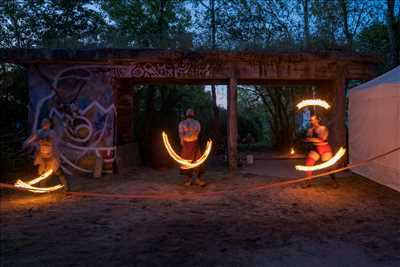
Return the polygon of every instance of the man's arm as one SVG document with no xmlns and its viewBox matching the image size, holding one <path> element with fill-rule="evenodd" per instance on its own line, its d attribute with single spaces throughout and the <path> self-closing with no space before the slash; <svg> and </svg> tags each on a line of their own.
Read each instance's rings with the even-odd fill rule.
<svg viewBox="0 0 400 267">
<path fill-rule="evenodd" d="M 318 134 L 318 138 L 310 137 L 305 139 L 306 142 L 321 143 L 326 142 L 326 141 L 328 137 L 329 131 L 327 127 L 323 126 L 320 127 L 320 132 Z"/>
<path fill-rule="evenodd" d="M 313 128 L 309 128 L 307 131 L 306 135 L 307 137 L 303 140 L 306 142 L 315 142 L 312 140 L 316 138 L 311 137 L 313 136 Z"/>
<path fill-rule="evenodd" d="M 199 121 L 197 121 L 197 125 L 196 130 L 197 135 L 199 135 L 201 130 L 201 125 Z"/>
<path fill-rule="evenodd" d="M 322 125 L 321 131 L 319 135 L 319 140 L 320 138 L 321 142 L 323 142 L 327 141 L 329 133 L 329 131 L 327 127 L 323 126 Z"/>
<path fill-rule="evenodd" d="M 180 140 L 180 144 L 183 145 L 184 129 L 183 124 L 184 123 L 180 122 L 178 127 L 178 131 Z"/>
<path fill-rule="evenodd" d="M 312 137 L 313 135 L 313 128 L 309 128 L 307 131 L 306 136 L 308 137 Z"/>
<path fill-rule="evenodd" d="M 198 132 L 199 134 L 201 130 L 201 125 L 199 121 L 199 125 Z"/>
<path fill-rule="evenodd" d="M 32 133 L 24 142 L 23 144 L 23 148 L 25 148 L 31 145 L 37 140 L 37 135 L 36 133 Z"/>
<path fill-rule="evenodd" d="M 50 133 L 51 139 L 53 143 L 54 148 L 58 156 L 59 152 L 58 147 L 59 147 L 59 143 L 60 139 L 55 130 L 51 129 L 53 130 L 50 130 Z"/>
</svg>

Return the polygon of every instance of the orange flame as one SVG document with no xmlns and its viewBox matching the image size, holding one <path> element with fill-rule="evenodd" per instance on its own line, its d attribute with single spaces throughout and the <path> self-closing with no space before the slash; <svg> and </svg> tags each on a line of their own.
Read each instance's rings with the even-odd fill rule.
<svg viewBox="0 0 400 267">
<path fill-rule="evenodd" d="M 36 193 L 44 193 L 58 190 L 64 187 L 62 186 L 64 185 L 58 185 L 44 188 L 32 186 L 48 178 L 53 172 L 52 168 L 38 177 L 34 179 L 27 182 L 25 182 L 19 179 L 13 184 L 17 187 L 26 189 L 31 192 Z"/>
<path fill-rule="evenodd" d="M 333 165 L 345 154 L 346 151 L 342 146 L 335 155 L 329 160 L 325 162 L 318 165 L 311 166 L 297 165 L 295 167 L 296 170 L 303 171 L 314 171 L 323 169 L 329 167 Z"/>
<path fill-rule="evenodd" d="M 294 148 L 291 148 L 290 155 L 294 155 L 295 153 L 295 152 Z"/>
<path fill-rule="evenodd" d="M 162 134 L 163 141 L 167 151 L 172 158 L 177 162 L 182 165 L 183 170 L 184 169 L 190 169 L 195 168 L 203 164 L 209 155 L 211 151 L 212 145 L 212 141 L 208 139 L 205 151 L 201 157 L 193 163 L 191 160 L 186 160 L 180 157 L 173 149 L 169 142 L 167 134 L 164 131 Z"/>
<path fill-rule="evenodd" d="M 330 106 L 326 101 L 319 99 L 307 99 L 302 101 L 296 105 L 298 109 L 302 109 L 303 107 L 310 106 L 320 106 L 326 109 L 329 109 L 330 107 Z"/>
</svg>

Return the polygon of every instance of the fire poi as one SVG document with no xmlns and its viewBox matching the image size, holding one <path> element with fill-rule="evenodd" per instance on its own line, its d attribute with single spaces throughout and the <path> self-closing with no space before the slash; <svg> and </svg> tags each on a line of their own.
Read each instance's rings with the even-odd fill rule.
<svg viewBox="0 0 400 267">
<path fill-rule="evenodd" d="M 162 132 L 162 136 L 165 148 L 170 156 L 185 169 L 190 169 L 195 168 L 201 165 L 205 162 L 209 155 L 211 151 L 212 145 L 212 140 L 208 140 L 206 146 L 206 148 L 204 152 L 199 159 L 198 159 L 194 161 L 184 159 L 176 153 L 169 142 L 167 134 L 164 132 Z"/>
<path fill-rule="evenodd" d="M 346 150 L 342 146 L 335 155 L 330 159 L 329 160 L 317 165 L 311 166 L 297 165 L 295 166 L 296 170 L 303 171 L 315 171 L 319 170 L 332 166 L 339 161 L 340 158 L 345 154 Z"/>
<path fill-rule="evenodd" d="M 16 181 L 14 185 L 19 188 L 23 188 L 26 189 L 31 192 L 38 193 L 43 193 L 55 191 L 60 189 L 63 188 L 63 185 L 57 185 L 49 187 L 38 187 L 32 186 L 48 178 L 53 174 L 53 170 L 51 169 L 34 179 L 27 182 L 25 182 L 19 179 Z"/>
<path fill-rule="evenodd" d="M 310 106 L 319 106 L 329 110 L 330 106 L 326 101 L 319 99 L 306 99 L 308 100 L 303 100 L 296 105 L 296 106 L 299 110 L 305 107 Z"/>
</svg>

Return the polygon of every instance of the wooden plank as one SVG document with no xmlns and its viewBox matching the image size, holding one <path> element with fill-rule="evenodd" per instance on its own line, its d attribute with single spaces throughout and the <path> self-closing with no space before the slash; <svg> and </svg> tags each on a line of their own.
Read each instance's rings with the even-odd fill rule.
<svg viewBox="0 0 400 267">
<path fill-rule="evenodd" d="M 237 170 L 238 161 L 237 142 L 238 137 L 237 120 L 237 81 L 235 78 L 231 78 L 229 81 L 227 98 L 228 97 L 228 127 L 227 131 L 228 139 L 228 161 L 229 171 L 233 171 Z"/>
<path fill-rule="evenodd" d="M 97 156 L 95 162 L 94 170 L 93 173 L 93 177 L 96 178 L 100 178 L 102 174 L 103 168 L 103 158 L 101 156 Z"/>
<path fill-rule="evenodd" d="M 360 55 L 351 53 L 339 52 L 267 52 L 257 51 L 249 52 L 205 51 L 146 49 L 99 49 L 77 50 L 53 49 L 0 49 L 0 61 L 25 65 L 38 64 L 50 65 L 55 64 L 90 65 L 106 68 L 114 78 L 133 78 L 158 80 L 167 79 L 210 80 L 214 79 L 221 80 L 235 76 L 238 80 L 247 79 L 283 79 L 287 80 L 300 79 L 326 79 L 330 80 L 335 78 L 335 70 L 338 63 L 346 67 L 346 79 L 359 79 L 363 80 L 370 79 L 375 73 L 375 67 L 379 60 L 376 56 L 368 55 Z"/>
<path fill-rule="evenodd" d="M 344 76 L 338 71 L 339 75 L 332 83 L 331 88 L 334 97 L 331 110 L 332 118 L 330 125 L 330 138 L 333 149 L 337 151 L 340 146 L 347 147 L 347 130 L 345 125 L 346 109 L 346 97 L 345 93 L 346 85 L 346 80 Z"/>
<path fill-rule="evenodd" d="M 133 99 L 134 95 L 133 88 L 126 81 L 122 80 L 115 85 L 116 100 L 117 116 L 117 130 L 118 136 L 117 141 L 119 145 L 125 144 L 133 142 L 134 138 L 133 112 L 134 110 L 133 103 Z"/>
</svg>

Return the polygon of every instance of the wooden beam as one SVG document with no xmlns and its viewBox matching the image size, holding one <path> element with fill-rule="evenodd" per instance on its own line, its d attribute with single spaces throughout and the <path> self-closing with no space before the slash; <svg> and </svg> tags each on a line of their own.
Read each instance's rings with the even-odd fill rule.
<svg viewBox="0 0 400 267">
<path fill-rule="evenodd" d="M 233 171 L 237 170 L 238 164 L 237 140 L 238 139 L 237 118 L 237 81 L 235 78 L 231 78 L 229 81 L 227 97 L 228 111 L 228 126 L 227 130 L 228 140 L 228 161 L 229 171 Z"/>
<path fill-rule="evenodd" d="M 116 100 L 117 118 L 117 131 L 118 135 L 117 140 L 118 145 L 124 145 L 122 144 L 132 143 L 134 138 L 133 119 L 133 111 L 134 113 L 133 100 L 134 94 L 132 86 L 128 86 L 130 85 L 123 80 L 118 83 L 115 93 L 117 98 Z"/>
<path fill-rule="evenodd" d="M 340 64 L 346 68 L 346 79 L 367 80 L 376 75 L 376 66 L 380 61 L 378 57 L 370 55 L 365 55 L 343 52 L 268 52 L 257 51 L 249 52 L 239 51 L 235 52 L 221 51 L 164 50 L 158 49 L 89 49 L 81 50 L 59 49 L 0 49 L 0 61 L 28 66 L 33 64 L 81 66 L 86 69 L 95 68 L 102 68 L 115 78 L 162 79 L 167 83 L 169 79 L 184 80 L 227 80 L 231 77 L 236 77 L 239 81 L 246 80 L 266 80 L 270 79 L 299 80 L 305 79 L 310 80 L 330 80 L 335 79 L 336 74 L 333 70 Z"/>
<path fill-rule="evenodd" d="M 346 97 L 345 93 L 346 85 L 346 80 L 344 75 L 339 74 L 337 78 L 333 81 L 331 86 L 331 90 L 333 90 L 333 100 L 331 112 L 332 114 L 332 118 L 331 122 L 329 126 L 330 130 L 330 141 L 334 150 L 337 151 L 339 147 L 344 146 L 342 147 L 347 147 L 347 130 L 345 125 L 346 113 Z"/>
</svg>

